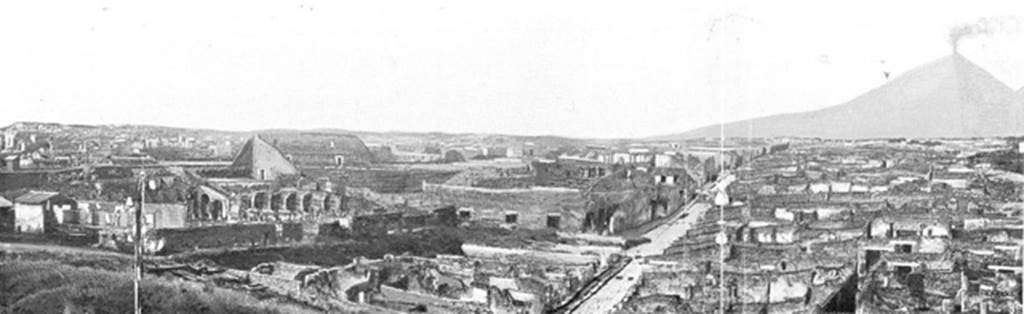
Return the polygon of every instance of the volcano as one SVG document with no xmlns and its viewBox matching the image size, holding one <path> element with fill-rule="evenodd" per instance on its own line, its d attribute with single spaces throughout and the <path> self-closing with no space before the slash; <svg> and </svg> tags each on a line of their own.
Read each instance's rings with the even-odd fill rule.
<svg viewBox="0 0 1024 314">
<path fill-rule="evenodd" d="M 1024 91 L 1015 91 L 983 69 L 959 54 L 955 53 L 909 71 L 876 88 L 845 103 L 814 111 L 776 115 L 729 123 L 724 128 L 726 137 L 746 137 L 752 127 L 754 137 L 773 137 L 790 136 L 846 139 L 907 137 L 912 138 L 947 138 L 1016 135 L 1024 134 Z M 701 137 L 719 137 L 720 125 L 712 125 L 679 134 L 655 137 L 651 139 L 668 140 Z"/>
</svg>

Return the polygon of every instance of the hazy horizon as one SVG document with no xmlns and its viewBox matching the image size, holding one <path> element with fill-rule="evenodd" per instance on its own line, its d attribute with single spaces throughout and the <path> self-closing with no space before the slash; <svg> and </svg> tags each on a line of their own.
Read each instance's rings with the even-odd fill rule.
<svg viewBox="0 0 1024 314">
<path fill-rule="evenodd" d="M 368 132 L 467 133 L 606 139 L 640 138 L 677 133 L 712 124 L 785 113 L 808 111 L 840 104 L 885 83 L 884 71 L 893 77 L 951 53 L 947 38 L 952 27 L 990 17 L 1024 17 L 1024 2 L 988 0 L 959 5 L 921 1 L 901 2 L 822 3 L 801 1 L 657 2 L 627 5 L 611 2 L 576 1 L 553 3 L 530 1 L 484 4 L 472 1 L 390 1 L 370 3 L 298 2 L 183 2 L 148 4 L 114 1 L 43 1 L 0 4 L 0 33 L 10 48 L 0 62 L 0 81 L 10 89 L 0 89 L 0 126 L 22 121 L 73 124 L 131 124 L 246 132 L 270 129 L 339 129 Z M 1009 28 L 962 40 L 959 52 L 1017 91 L 1024 83 L 1024 37 L 1019 28 Z"/>
</svg>

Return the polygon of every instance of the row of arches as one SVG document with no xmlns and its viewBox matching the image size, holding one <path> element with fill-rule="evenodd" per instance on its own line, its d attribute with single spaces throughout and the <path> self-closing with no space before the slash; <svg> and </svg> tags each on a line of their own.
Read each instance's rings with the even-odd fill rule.
<svg viewBox="0 0 1024 314">
<path fill-rule="evenodd" d="M 190 197 L 191 201 L 188 207 L 188 217 L 193 220 L 204 221 L 227 220 L 227 200 L 217 195 L 212 195 L 200 189 L 196 189 L 193 193 L 192 197 Z"/>
<path fill-rule="evenodd" d="M 326 212 L 335 212 L 340 210 L 341 204 L 341 198 L 336 195 L 324 192 L 310 191 L 285 190 L 276 192 L 261 191 L 241 196 L 241 205 L 242 209 L 246 209 L 269 210 L 275 212 L 287 212 L 312 214 Z"/>
<path fill-rule="evenodd" d="M 288 217 L 296 218 L 306 216 L 317 216 L 327 213 L 339 213 L 343 204 L 340 195 L 320 191 L 282 190 L 274 192 L 268 191 L 259 191 L 243 194 L 230 198 L 215 190 L 203 187 L 192 190 L 189 195 L 188 210 L 188 218 L 192 221 L 224 221 L 229 219 L 229 207 L 243 220 L 249 220 L 261 218 Z"/>
</svg>

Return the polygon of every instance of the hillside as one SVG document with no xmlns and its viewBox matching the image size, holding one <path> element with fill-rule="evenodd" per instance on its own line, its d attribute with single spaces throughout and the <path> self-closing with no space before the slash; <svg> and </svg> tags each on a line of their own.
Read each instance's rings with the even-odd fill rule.
<svg viewBox="0 0 1024 314">
<path fill-rule="evenodd" d="M 0 313 L 131 313 L 133 309 L 132 280 L 133 276 L 131 256 L 89 249 L 25 244 L 11 244 L 0 250 L 7 258 L 0 260 Z M 201 285 L 148 274 L 141 287 L 143 313 L 318 313 L 318 309 L 285 298 L 217 287 L 210 284 Z"/>
<path fill-rule="evenodd" d="M 729 123 L 724 126 L 727 137 L 745 137 L 752 126 L 754 135 L 760 137 L 791 136 L 852 139 L 857 138 L 914 137 L 967 137 L 1012 135 L 1024 133 L 1024 106 L 1014 99 L 1022 96 L 984 70 L 959 54 L 953 54 L 914 69 L 846 103 L 814 111 L 783 114 Z M 720 133 L 720 125 L 713 125 L 678 134 L 654 137 L 659 140 L 705 137 L 717 137 Z"/>
</svg>

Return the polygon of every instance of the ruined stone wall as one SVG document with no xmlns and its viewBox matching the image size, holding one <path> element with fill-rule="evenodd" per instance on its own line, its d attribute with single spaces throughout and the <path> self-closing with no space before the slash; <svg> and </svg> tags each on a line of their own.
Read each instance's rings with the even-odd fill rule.
<svg viewBox="0 0 1024 314">
<path fill-rule="evenodd" d="M 599 263 L 601 256 L 597 254 L 578 254 L 566 252 L 560 252 L 526 249 L 509 248 L 497 247 L 473 244 L 463 244 L 461 248 L 464 253 L 471 258 L 484 259 L 515 264 L 522 263 L 515 267 L 535 267 L 541 264 L 553 264 L 563 266 L 569 266 L 590 265 Z"/>
<path fill-rule="evenodd" d="M 423 182 L 440 184 L 455 176 L 458 172 L 452 171 L 425 170 L 421 169 L 411 170 L 399 169 L 345 168 L 343 173 L 333 172 L 328 175 L 335 182 L 341 182 L 344 186 L 360 188 L 367 188 L 379 193 L 414 193 L 421 192 Z"/>
<path fill-rule="evenodd" d="M 272 224 L 243 224 L 210 226 L 175 229 L 156 229 L 150 232 L 149 239 L 161 239 L 165 242 L 160 253 L 175 253 L 192 251 L 196 249 L 259 246 L 295 241 L 301 241 L 303 232 L 301 224 L 295 223 L 286 223 L 279 226 Z"/>
<path fill-rule="evenodd" d="M 685 206 L 687 199 L 684 188 L 680 186 L 665 186 L 657 187 L 648 186 L 607 192 L 593 192 L 588 198 L 595 204 L 613 205 L 616 210 L 613 217 L 614 221 L 613 232 L 617 232 L 631 229 L 649 222 L 654 219 L 665 217 Z"/>
<path fill-rule="evenodd" d="M 518 176 L 516 177 L 483 178 L 473 182 L 472 186 L 476 187 L 500 189 L 503 188 L 526 188 L 534 186 L 535 180 L 532 176 Z"/>
<path fill-rule="evenodd" d="M 301 289 L 300 288 L 300 281 L 292 279 L 284 278 L 277 276 L 261 274 L 256 272 L 249 272 L 245 275 L 255 284 L 259 284 L 266 287 L 275 293 L 291 297 L 296 297 L 300 296 Z"/>
<path fill-rule="evenodd" d="M 818 304 L 838 288 L 853 269 L 845 268 L 837 271 L 818 269 L 793 272 L 766 272 L 749 274 L 726 272 L 725 283 L 727 297 L 732 304 L 749 304 L 769 302 L 775 304 L 811 297 L 811 304 Z M 706 274 L 699 272 L 684 272 L 668 269 L 661 269 L 644 272 L 637 293 L 640 297 L 659 295 L 674 295 L 686 300 L 698 300 L 709 298 L 717 300 L 719 289 L 717 272 Z"/>
<path fill-rule="evenodd" d="M 552 186 L 574 188 L 585 188 L 593 184 L 605 176 L 615 174 L 617 167 L 614 165 L 595 162 L 581 162 L 569 160 L 561 160 L 553 163 L 541 162 L 533 162 L 531 166 L 534 170 L 534 176 L 535 184 L 539 186 Z"/>
<path fill-rule="evenodd" d="M 454 207 L 447 207 L 428 212 L 394 212 L 356 216 L 352 218 L 350 230 L 343 230 L 344 228 L 325 225 L 320 234 L 327 235 L 337 235 L 344 236 L 348 233 L 359 236 L 368 237 L 404 231 L 408 232 L 427 227 L 455 227 L 458 223 Z"/>
<path fill-rule="evenodd" d="M 676 271 L 662 270 L 656 271 L 645 271 L 641 277 L 642 284 L 638 286 L 638 295 L 642 296 L 657 295 L 678 295 L 686 299 L 699 293 L 695 290 L 700 290 L 704 285 L 696 278 L 690 278 L 691 274 Z"/>
<path fill-rule="evenodd" d="M 519 228 L 538 229 L 547 228 L 548 215 L 558 215 L 559 229 L 569 231 L 577 231 L 581 228 L 586 209 L 586 199 L 581 191 L 573 189 L 551 188 L 509 189 L 490 189 L 430 184 L 424 184 L 424 192 L 438 198 L 441 202 L 461 208 L 472 208 L 469 219 L 505 223 L 507 213 L 514 212 L 517 216 L 515 224 Z"/>
</svg>

